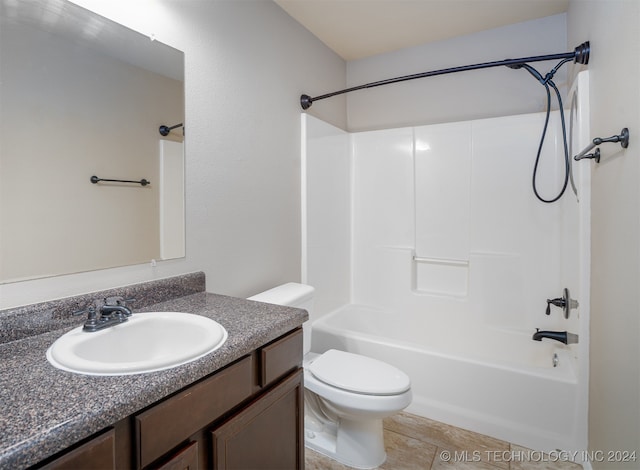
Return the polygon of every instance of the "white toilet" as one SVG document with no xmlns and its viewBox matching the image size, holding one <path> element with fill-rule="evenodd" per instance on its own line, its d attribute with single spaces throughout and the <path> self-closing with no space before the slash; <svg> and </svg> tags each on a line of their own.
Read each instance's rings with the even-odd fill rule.
<svg viewBox="0 0 640 470">
<path fill-rule="evenodd" d="M 360 355 L 332 349 L 321 354 L 311 353 L 311 330 L 310 321 L 303 325 L 304 333 L 305 437 L 305 445 L 348 466 L 365 469 L 374 468 L 382 464 L 386 458 L 383 437 L 382 419 L 405 409 L 411 402 L 412 396 L 409 377 L 397 368 L 378 360 Z M 312 315 L 314 287 L 296 283 L 288 283 L 250 297 L 250 300 L 305 309 Z"/>
</svg>

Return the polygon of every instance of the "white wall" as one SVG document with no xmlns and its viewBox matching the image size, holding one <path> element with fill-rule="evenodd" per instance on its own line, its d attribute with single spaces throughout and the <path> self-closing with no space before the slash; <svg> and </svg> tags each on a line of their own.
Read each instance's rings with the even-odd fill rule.
<svg viewBox="0 0 640 470">
<path fill-rule="evenodd" d="M 163 0 L 158 2 L 140 2 L 146 9 L 143 13 L 132 11 L 132 3 L 111 13 L 110 18 L 148 34 L 153 33 L 157 39 L 185 52 L 186 106 L 187 255 L 185 260 L 161 262 L 155 268 L 144 265 L 0 286 L 0 307 L 23 304 L 198 270 L 206 271 L 208 291 L 232 295 L 247 296 L 282 282 L 300 279 L 300 118 L 299 94 L 322 87 L 341 88 L 345 86 L 345 62 L 271 1 L 191 1 Z M 345 100 L 338 99 L 312 112 L 339 127 L 346 126 Z M 121 2 L 93 2 L 104 8 Z"/>
<path fill-rule="evenodd" d="M 500 67 L 426 78 L 348 93 L 348 130 L 356 131 L 485 118 L 543 111 L 547 102 L 543 87 L 525 71 Z M 506 59 L 541 55 L 571 51 L 575 45 L 567 49 L 566 32 L 566 16 L 562 14 L 516 24 L 349 62 L 347 66 L 347 86 L 354 86 L 399 76 L 452 67 Z M 542 62 L 534 66 L 542 72 L 548 71 L 556 63 Z M 564 84 L 565 71 L 561 70 L 555 80 L 560 87 Z M 335 97 L 314 104 L 312 108 L 320 108 Z M 334 91 L 326 87 L 321 92 Z"/>
<path fill-rule="evenodd" d="M 568 14 L 568 36 L 570 42 L 591 41 L 592 52 L 589 65 L 591 100 L 591 137 L 602 137 L 617 134 L 624 126 L 630 129 L 630 145 L 624 152 L 618 144 L 601 145 L 602 159 L 599 165 L 592 163 L 592 249 L 589 445 L 590 450 L 606 452 L 619 450 L 633 452 L 640 458 L 640 293 L 640 184 L 640 153 L 637 139 L 640 127 L 640 3 L 635 0 L 584 1 L 571 0 Z M 613 461 L 592 462 L 595 469 L 638 468 L 638 461 Z"/>
</svg>

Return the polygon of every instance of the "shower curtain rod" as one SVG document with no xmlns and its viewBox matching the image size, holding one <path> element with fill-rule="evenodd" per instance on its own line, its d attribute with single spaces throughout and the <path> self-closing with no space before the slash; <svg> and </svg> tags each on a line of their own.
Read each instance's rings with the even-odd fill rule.
<svg viewBox="0 0 640 470">
<path fill-rule="evenodd" d="M 529 62 L 534 62 L 563 59 L 573 59 L 575 63 L 588 64 L 590 51 L 590 46 L 588 41 L 577 46 L 573 52 L 569 52 L 515 59 L 509 59 L 443 69 L 404 76 L 373 82 L 314 97 L 305 94 L 301 95 L 300 100 L 301 106 L 303 110 L 307 109 L 316 101 L 342 94 L 367 88 L 371 88 L 384 85 L 421 78 L 465 71 L 481 69 L 502 66 L 507 66 L 513 68 L 518 68 Z"/>
<path fill-rule="evenodd" d="M 163 136 L 167 136 L 170 132 L 172 130 L 176 128 L 183 127 L 184 123 L 180 123 L 169 127 L 170 126 L 162 125 L 159 128 L 159 133 Z"/>
</svg>

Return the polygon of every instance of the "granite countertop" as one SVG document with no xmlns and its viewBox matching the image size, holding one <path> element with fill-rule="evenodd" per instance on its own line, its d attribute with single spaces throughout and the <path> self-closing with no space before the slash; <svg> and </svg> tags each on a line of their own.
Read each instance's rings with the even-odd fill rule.
<svg viewBox="0 0 640 470">
<path fill-rule="evenodd" d="M 50 365 L 45 356 L 46 349 L 63 333 L 83 323 L 79 317 L 75 325 L 0 344 L 0 375 L 2 382 L 0 389 L 0 469 L 17 469 L 32 465 L 57 452 L 210 374 L 272 340 L 301 325 L 309 317 L 304 310 L 261 303 L 203 292 L 193 294 L 151 305 L 134 311 L 179 311 L 200 314 L 216 320 L 228 330 L 228 340 L 221 348 L 198 360 L 166 371 L 124 376 L 89 376 L 62 371 Z"/>
</svg>

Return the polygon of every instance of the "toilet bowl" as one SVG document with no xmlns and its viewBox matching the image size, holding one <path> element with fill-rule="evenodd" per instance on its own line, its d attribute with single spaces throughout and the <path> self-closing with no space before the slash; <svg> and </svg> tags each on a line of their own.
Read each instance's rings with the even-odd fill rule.
<svg viewBox="0 0 640 470">
<path fill-rule="evenodd" d="M 303 324 L 305 407 L 305 446 L 351 467 L 366 469 L 378 467 L 387 459 L 384 445 L 382 420 L 406 408 L 411 402 L 412 396 L 409 377 L 402 371 L 382 361 L 356 354 L 332 349 L 319 354 L 310 351 L 311 341 L 311 320 Z M 251 300 L 306 309 L 312 317 L 314 287 L 296 283 L 287 283 L 251 297 Z"/>
</svg>

